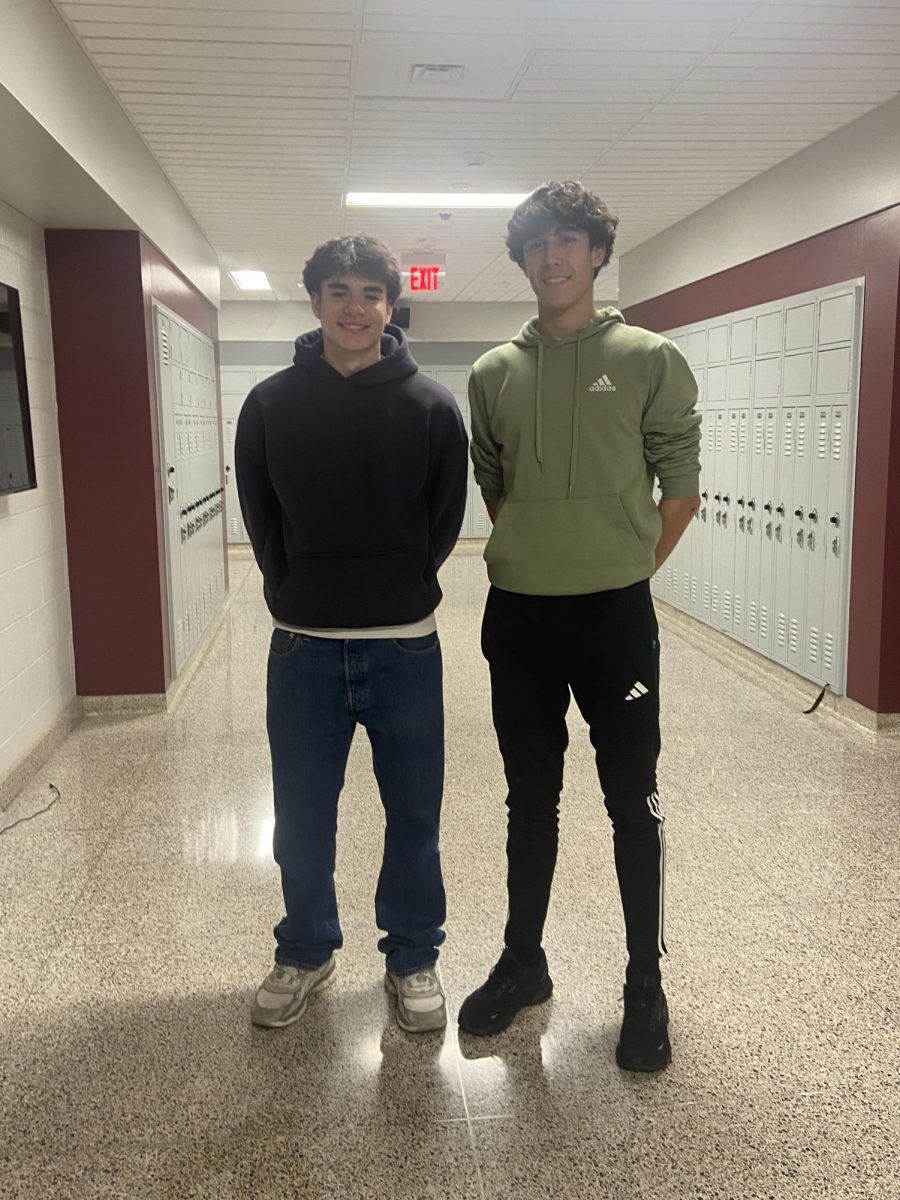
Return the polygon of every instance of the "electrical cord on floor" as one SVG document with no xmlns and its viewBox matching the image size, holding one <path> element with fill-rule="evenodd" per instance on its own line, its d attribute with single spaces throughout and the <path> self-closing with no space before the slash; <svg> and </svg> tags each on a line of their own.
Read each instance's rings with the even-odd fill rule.
<svg viewBox="0 0 900 1200">
<path fill-rule="evenodd" d="M 51 810 L 60 798 L 60 790 L 54 785 L 50 783 L 49 787 L 52 794 L 52 798 L 49 804 L 43 808 L 33 813 L 18 819 L 5 826 L 0 827 L 0 836 L 9 832 L 18 826 L 43 814 Z"/>
<path fill-rule="evenodd" d="M 820 705 L 830 685 L 826 683 L 819 694 L 817 698 L 809 709 L 803 711 L 804 715 L 808 715 L 814 713 Z"/>
</svg>

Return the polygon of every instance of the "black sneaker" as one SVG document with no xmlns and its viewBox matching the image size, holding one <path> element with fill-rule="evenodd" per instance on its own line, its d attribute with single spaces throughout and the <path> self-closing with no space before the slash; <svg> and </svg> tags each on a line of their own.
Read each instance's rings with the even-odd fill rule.
<svg viewBox="0 0 900 1200">
<path fill-rule="evenodd" d="M 507 1028 L 517 1013 L 523 1008 L 541 1003 L 550 997 L 554 986 L 548 972 L 546 957 L 542 949 L 539 963 L 534 966 L 525 966 L 510 949 L 506 948 L 484 984 L 466 998 L 460 1009 L 458 1019 L 460 1028 L 468 1033 L 480 1036 L 495 1034 Z"/>
<path fill-rule="evenodd" d="M 616 1061 L 621 1070 L 651 1072 L 665 1068 L 671 1062 L 671 1048 L 667 1030 L 669 1017 L 666 997 L 660 984 L 640 975 L 633 983 L 626 982 L 624 989 L 624 1015 L 620 1037 L 616 1050 Z"/>
</svg>

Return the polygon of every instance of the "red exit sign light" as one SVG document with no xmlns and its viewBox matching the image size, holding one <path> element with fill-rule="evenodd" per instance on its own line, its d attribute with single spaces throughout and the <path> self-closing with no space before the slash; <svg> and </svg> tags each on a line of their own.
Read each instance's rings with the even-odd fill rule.
<svg viewBox="0 0 900 1200">
<path fill-rule="evenodd" d="M 415 292 L 438 291 L 439 265 L 414 265 L 409 268 L 410 272 L 410 291 Z"/>
</svg>

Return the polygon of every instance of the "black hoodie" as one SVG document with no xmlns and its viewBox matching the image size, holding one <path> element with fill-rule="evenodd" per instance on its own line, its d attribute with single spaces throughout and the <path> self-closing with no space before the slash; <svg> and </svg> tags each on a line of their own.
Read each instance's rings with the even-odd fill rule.
<svg viewBox="0 0 900 1200">
<path fill-rule="evenodd" d="M 401 329 L 387 325 L 381 344 L 382 360 L 345 378 L 324 360 L 321 329 L 297 338 L 294 365 L 255 386 L 242 408 L 236 432 L 235 463 L 241 510 L 264 581 L 264 597 L 273 616 L 282 623 L 313 628 L 361 628 L 412 623 L 432 613 L 442 597 L 435 574 L 456 543 L 465 510 L 467 487 L 467 436 L 455 399 L 444 387 L 420 375 Z"/>
</svg>

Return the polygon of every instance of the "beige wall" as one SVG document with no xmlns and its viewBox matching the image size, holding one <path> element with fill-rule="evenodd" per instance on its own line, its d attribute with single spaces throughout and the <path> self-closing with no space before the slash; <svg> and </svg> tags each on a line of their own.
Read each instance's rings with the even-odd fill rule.
<svg viewBox="0 0 900 1200">
<path fill-rule="evenodd" d="M 38 489 L 0 497 L 0 780 L 56 722 L 75 695 L 60 457 L 43 230 L 0 201 L 0 281 L 20 291 Z"/>
<path fill-rule="evenodd" d="M 789 159 L 624 255 L 620 263 L 620 307 L 627 307 L 844 224 L 900 202 L 900 98 L 891 101 Z"/>
</svg>

